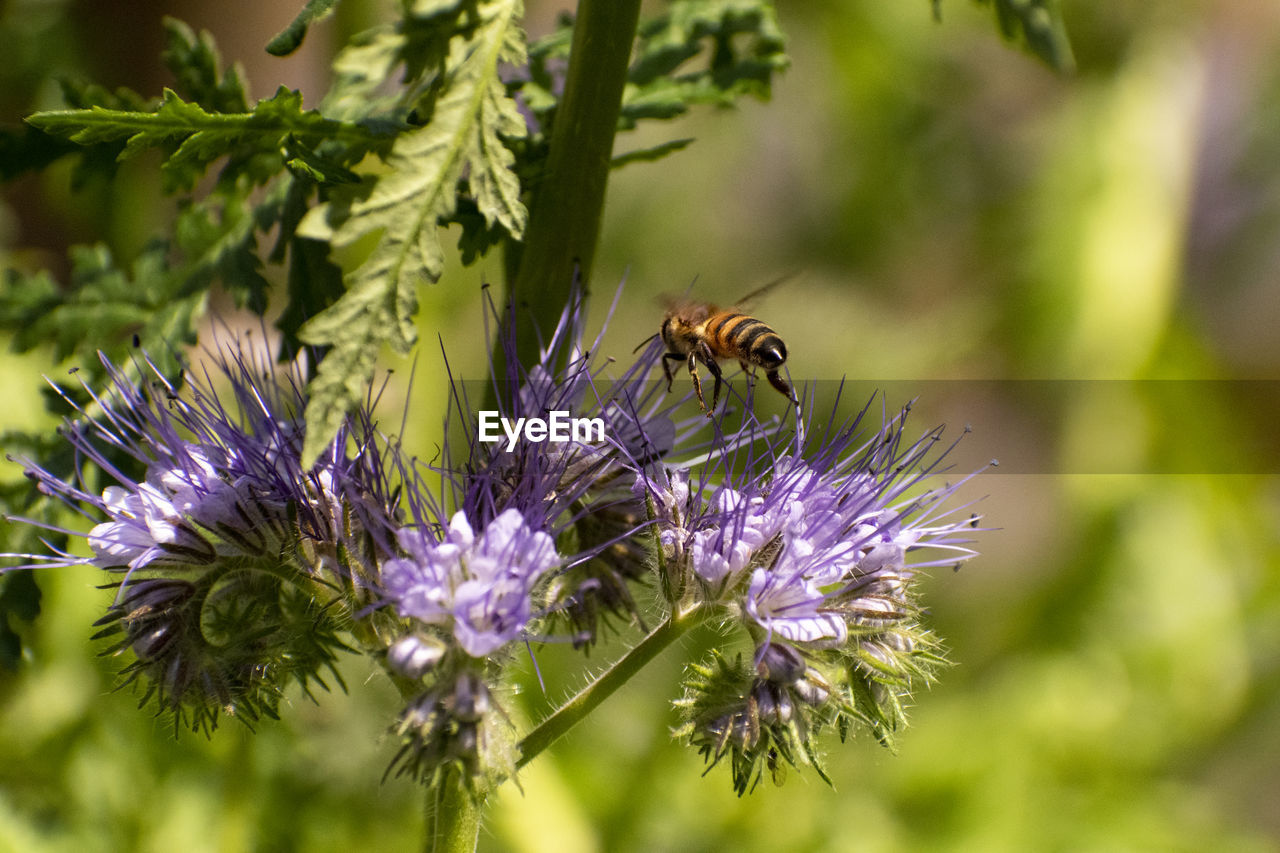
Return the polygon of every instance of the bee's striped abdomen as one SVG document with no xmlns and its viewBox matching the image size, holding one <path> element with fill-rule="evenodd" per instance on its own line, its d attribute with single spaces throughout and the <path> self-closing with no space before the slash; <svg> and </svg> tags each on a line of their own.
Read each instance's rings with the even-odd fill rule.
<svg viewBox="0 0 1280 853">
<path fill-rule="evenodd" d="M 727 312 L 711 318 L 706 325 L 706 335 L 713 350 L 719 358 L 734 358 L 768 368 L 775 368 L 786 360 L 786 348 L 780 337 L 764 322 L 737 312 Z"/>
<path fill-rule="evenodd" d="M 737 312 L 723 312 L 713 316 L 705 323 L 705 338 L 717 356 L 724 358 L 732 357 L 733 346 L 732 337 L 734 330 L 744 323 L 751 322 L 751 318 Z"/>
</svg>

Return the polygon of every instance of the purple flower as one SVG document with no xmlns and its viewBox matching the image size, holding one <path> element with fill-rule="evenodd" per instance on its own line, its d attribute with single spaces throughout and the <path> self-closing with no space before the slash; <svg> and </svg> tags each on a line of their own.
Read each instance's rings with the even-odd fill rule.
<svg viewBox="0 0 1280 853">
<path fill-rule="evenodd" d="M 530 528 L 516 509 L 507 509 L 477 535 L 462 512 L 455 513 L 442 540 L 437 542 L 419 527 L 401 529 L 396 537 L 406 556 L 388 560 L 382 567 L 383 587 L 400 615 L 445 627 L 469 656 L 482 659 L 520 637 L 534 615 L 533 594 L 538 584 L 561 562 L 550 535 Z"/>
<path fill-rule="evenodd" d="M 277 378 L 267 360 L 235 345 L 212 356 L 199 375 L 188 370 L 186 388 L 170 382 L 148 361 L 133 365 L 148 381 L 137 383 L 103 356 L 109 386 L 101 392 L 85 387 L 90 403 L 76 407 L 82 418 L 64 423 L 61 432 L 76 453 L 75 473 L 64 479 L 31 460 L 20 460 L 41 491 L 59 498 L 97 523 L 85 534 L 51 527 L 60 534 L 85 535 L 92 557 L 69 554 L 22 555 L 31 567 L 88 563 L 124 576 L 98 636 L 113 639 L 112 652 L 131 651 L 137 660 L 125 667 L 126 682 L 142 679 L 147 699 L 174 713 L 175 723 L 212 730 L 223 712 L 248 721 L 275 714 L 284 682 L 323 683 L 321 669 L 335 673 L 339 609 L 327 607 L 339 580 L 358 598 L 362 531 L 346 520 L 351 501 L 357 501 L 370 465 L 361 453 L 350 459 L 341 450 L 353 428 L 346 428 L 318 465 L 305 469 L 301 465 L 303 386 L 296 372 Z M 115 482 L 100 491 L 86 484 L 87 461 Z M 228 389 L 215 392 L 215 376 Z"/>
<path fill-rule="evenodd" d="M 742 626 L 756 644 L 755 667 L 714 654 L 709 663 L 692 667 L 680 705 L 686 719 L 679 731 L 713 764 L 730 755 L 735 788 L 742 794 L 758 780 L 764 766 L 777 773 L 779 761 L 815 760 L 808 739 L 823 726 L 836 723 L 842 731 L 864 722 L 886 743 L 902 720 L 901 698 L 941 660 L 934 637 L 921 626 L 910 581 L 921 567 L 956 563 L 973 555 L 967 540 L 975 518 L 945 504 L 961 482 L 923 489 L 945 454 L 932 455 L 942 430 L 932 430 L 911 444 L 903 439 L 904 414 L 868 431 L 863 425 L 869 406 L 841 425 L 814 430 L 811 405 L 797 412 L 794 432 L 786 433 L 757 425 L 707 462 L 697 477 L 674 465 L 641 478 L 658 525 L 663 588 L 680 591 L 676 606 L 716 609 Z"/>
<path fill-rule="evenodd" d="M 601 622 L 612 616 L 639 619 L 629 585 L 645 576 L 648 558 L 644 540 L 634 534 L 645 523 L 644 504 L 633 488 L 637 471 L 653 466 L 690 433 L 689 425 L 677 426 L 669 416 L 673 405 L 659 386 L 647 380 L 662 353 L 660 345 L 648 346 L 634 364 L 615 378 L 609 374 L 611 363 L 599 357 L 604 327 L 593 340 L 586 335 L 585 296 L 576 287 L 554 330 L 542 341 L 537 362 L 526 367 L 518 361 L 512 310 L 503 318 L 486 291 L 488 315 L 496 322 L 496 336 L 505 369 L 489 385 L 491 404 L 472 399 L 465 384 L 455 381 L 453 415 L 461 419 L 468 446 L 448 449 L 445 456 L 465 457 L 465 464 L 441 473 L 453 506 L 462 510 L 473 529 L 479 530 L 509 510 L 516 509 L 532 529 L 544 531 L 558 541 L 568 533 L 578 546 L 574 554 L 566 556 L 547 607 L 555 623 L 567 626 L 576 645 L 594 642 Z M 511 422 L 549 417 L 553 411 L 600 424 L 603 430 L 559 441 L 480 441 L 478 412 L 487 405 L 496 405 L 497 414 Z"/>
<path fill-rule="evenodd" d="M 498 325 L 497 339 L 506 373 L 494 377 L 490 390 L 500 416 L 511 422 L 547 417 L 553 412 L 566 412 L 577 418 L 600 420 L 604 430 L 563 441 L 510 441 L 480 442 L 477 412 L 484 406 L 468 397 L 465 386 L 455 386 L 455 411 L 468 435 L 466 476 L 454 482 L 457 500 L 473 522 L 485 523 L 509 507 L 517 508 L 537 527 L 553 532 L 564 530 L 586 514 L 609 504 L 625 503 L 635 508 L 629 471 L 669 454 L 677 434 L 669 415 L 670 407 L 656 386 L 644 380 L 656 362 L 659 350 L 650 346 L 618 379 L 607 375 L 609 363 L 596 357 L 601 348 L 604 326 L 593 341 L 586 337 L 586 296 L 576 287 L 554 330 L 542 344 L 536 364 L 526 367 L 519 363 L 512 310 L 503 319 L 486 291 L 487 311 Z"/>
<path fill-rule="evenodd" d="M 93 516 L 106 517 L 87 534 L 95 566 L 132 571 L 169 566 L 207 566 L 226 559 L 276 557 L 299 542 L 334 544 L 343 536 L 340 491 L 357 491 L 351 484 L 363 470 L 362 461 L 345 459 L 338 450 L 349 435 L 345 430 L 319 465 L 303 472 L 299 456 L 303 436 L 298 421 L 305 403 L 296 376 L 280 382 L 242 350 L 234 349 L 215 355 L 214 366 L 230 383 L 230 395 L 238 405 L 226 406 L 213 388 L 212 376 L 191 376 L 183 393 L 148 364 L 151 382 L 138 386 L 106 358 L 101 359 L 112 384 L 104 394 L 86 388 L 93 405 L 80 409 L 83 419 L 66 423 L 61 432 L 78 454 L 117 481 L 99 493 L 86 489 L 79 479 L 64 481 L 30 459 L 19 460 L 42 490 Z M 77 556 L 32 556 L 38 566 L 86 562 Z M 297 570 L 309 574 L 315 568 L 299 557 Z"/>
<path fill-rule="evenodd" d="M 901 418 L 888 423 L 869 438 L 857 438 L 865 410 L 851 423 L 815 443 L 760 433 L 764 449 L 752 446 L 722 468 L 734 474 L 714 482 L 706 478 L 692 489 L 686 471 L 677 470 L 648 479 L 666 558 L 692 573 L 709 601 L 736 601 L 766 645 L 772 637 L 817 648 L 843 646 L 853 626 L 869 614 L 886 611 L 885 597 L 901 596 L 915 568 L 939 562 L 907 564 L 907 554 L 929 549 L 944 552 L 951 563 L 973 556 L 960 533 L 969 529 L 971 519 L 940 508 L 959 483 L 913 497 L 907 495 L 938 463 L 926 463 L 926 455 L 939 436 L 936 431 L 903 449 Z"/>
</svg>

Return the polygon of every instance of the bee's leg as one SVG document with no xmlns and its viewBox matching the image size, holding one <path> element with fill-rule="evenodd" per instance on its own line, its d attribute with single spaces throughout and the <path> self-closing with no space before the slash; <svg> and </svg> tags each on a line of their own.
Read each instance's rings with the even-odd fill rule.
<svg viewBox="0 0 1280 853">
<path fill-rule="evenodd" d="M 697 363 L 697 357 L 695 352 L 690 352 L 687 357 L 687 364 L 697 399 L 702 410 L 710 416 L 711 412 L 707 410 L 704 399 L 699 376 L 696 369 Z"/>
<path fill-rule="evenodd" d="M 777 369 L 767 372 L 766 377 L 772 386 L 786 397 L 794 404 L 797 402 L 793 395 L 791 387 L 786 380 L 782 378 Z"/>
<path fill-rule="evenodd" d="M 739 364 L 744 374 L 749 393 L 753 392 L 757 377 L 753 367 L 744 361 L 739 360 Z"/>
<path fill-rule="evenodd" d="M 676 353 L 667 352 L 663 355 L 662 362 L 663 371 L 668 383 L 668 393 L 670 393 L 673 384 L 674 378 L 669 362 L 672 361 L 685 361 L 686 357 Z"/>
<path fill-rule="evenodd" d="M 700 344 L 699 349 L 701 355 L 714 379 L 713 398 L 711 409 L 706 411 L 709 418 L 717 405 L 722 383 L 722 371 L 718 363 L 712 354 L 705 342 Z"/>
</svg>

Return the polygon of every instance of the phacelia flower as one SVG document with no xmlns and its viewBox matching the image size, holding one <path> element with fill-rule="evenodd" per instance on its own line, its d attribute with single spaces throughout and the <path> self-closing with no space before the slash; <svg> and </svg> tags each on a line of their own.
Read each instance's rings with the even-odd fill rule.
<svg viewBox="0 0 1280 853">
<path fill-rule="evenodd" d="M 517 362 L 514 323 L 499 321 L 499 337 L 508 369 L 501 380 L 495 374 L 488 393 L 501 416 L 513 421 L 557 412 L 607 419 L 604 433 L 565 442 L 481 442 L 478 420 L 485 406 L 462 381 L 454 383 L 450 416 L 461 418 L 468 440 L 463 448 L 445 447 L 443 465 L 407 459 L 396 441 L 378 442 L 384 476 L 359 511 L 379 554 L 378 588 L 381 601 L 400 621 L 388 634 L 387 666 L 394 674 L 425 685 L 408 703 L 394 731 L 403 743 L 394 766 L 423 780 L 434 778 L 444 763 L 457 763 L 473 778 L 497 779 L 514 770 L 513 740 L 501 734 L 510 729 L 490 685 L 517 644 L 546 636 L 548 618 L 568 612 L 602 586 L 582 569 L 610 546 L 622 543 L 641 521 L 629 479 L 619 488 L 609 484 L 626 479 L 628 454 L 658 455 L 645 431 L 626 427 L 635 399 L 628 395 L 600 396 L 607 382 L 583 344 L 584 304 L 577 293 L 543 348 L 538 363 L 525 369 Z M 593 635 L 594 621 L 574 634 L 574 640 Z M 569 555 L 557 549 L 561 540 L 578 545 Z M 616 587 L 630 605 L 625 578 Z M 599 534 L 602 526 L 618 519 L 618 527 Z M 496 319 L 499 312 L 490 298 L 488 315 Z"/>
<path fill-rule="evenodd" d="M 439 506 L 426 498 L 420 478 L 405 479 L 405 507 L 412 522 L 396 528 L 391 518 L 384 521 L 395 533 L 373 537 L 385 554 L 380 567 L 380 594 L 387 610 L 398 618 L 396 638 L 386 650 L 387 669 L 404 680 L 402 690 L 420 682 L 392 730 L 402 744 L 389 769 L 432 784 L 449 765 L 460 769 L 468 785 L 488 789 L 515 771 L 515 745 L 510 722 L 490 688 L 517 643 L 529 639 L 532 624 L 544 613 L 549 578 L 564 562 L 549 534 L 533 528 L 517 509 L 509 508 L 483 526 L 473 527 L 463 510 L 456 511 L 446 524 L 432 513 Z"/>
<path fill-rule="evenodd" d="M 662 350 L 652 345 L 616 379 L 609 375 L 610 363 L 596 356 L 602 349 L 603 326 L 594 340 L 586 336 L 585 296 L 576 287 L 556 327 L 541 345 L 537 363 L 526 367 L 518 362 L 512 311 L 503 320 L 491 299 L 486 308 L 495 322 L 506 371 L 494 378 L 490 391 L 499 415 L 511 423 L 563 413 L 599 424 L 601 429 L 560 441 L 480 442 L 477 418 L 482 405 L 459 383 L 453 396 L 468 439 L 464 472 L 453 475 L 456 503 L 473 527 L 485 525 L 509 509 L 517 509 L 533 528 L 546 532 L 557 541 L 573 540 L 573 555 L 568 555 L 551 591 L 549 611 L 555 624 L 567 626 L 576 646 L 595 641 L 601 621 L 611 616 L 639 618 L 629 585 L 647 575 L 648 556 L 644 541 L 633 534 L 645 523 L 644 506 L 634 489 L 636 473 L 668 455 L 689 430 L 671 420 L 672 405 L 656 384 L 647 380 Z"/>
<path fill-rule="evenodd" d="M 802 749 L 812 731 L 836 722 L 844 732 L 853 721 L 866 721 L 885 742 L 902 720 L 900 699 L 941 660 L 935 640 L 919 623 L 910 580 L 923 567 L 956 563 L 974 554 L 967 544 L 974 518 L 944 504 L 959 482 L 920 492 L 919 485 L 940 463 L 929 455 L 942 433 L 933 430 L 911 444 L 904 443 L 902 414 L 866 436 L 861 428 L 869 407 L 839 428 L 812 430 L 812 409 L 797 414 L 797 430 L 789 436 L 762 430 L 758 439 L 726 453 L 718 479 L 706 473 L 694 484 L 685 470 L 658 471 L 643 482 L 659 529 L 664 588 L 679 590 L 695 605 L 718 608 L 744 628 L 756 646 L 755 669 L 723 660 L 693 670 L 684 701 L 686 722 L 681 731 L 714 762 L 731 752 L 735 784 L 740 793 L 779 757 L 813 757 Z"/>
<path fill-rule="evenodd" d="M 394 731 L 403 743 L 394 767 L 424 780 L 436 778 L 444 762 L 459 765 L 471 781 L 501 778 L 514 771 L 515 753 L 509 724 L 496 697 L 497 676 L 514 647 L 527 641 L 563 639 L 564 624 L 575 647 L 594 641 L 600 620 L 611 614 L 635 615 L 629 585 L 647 573 L 648 553 L 636 530 L 645 523 L 643 502 L 634 489 L 637 473 L 669 453 L 677 434 L 657 387 L 643 380 L 659 354 L 650 350 L 616 381 L 595 358 L 601 340 L 586 342 L 584 296 L 576 290 L 554 331 L 544 341 L 535 365 L 519 364 L 512 315 L 502 321 L 492 299 L 487 304 L 506 367 L 479 396 L 466 383 L 454 382 L 451 416 L 460 418 L 468 440 L 464 448 L 446 447 L 442 466 L 407 460 L 392 443 L 383 452 L 396 487 L 381 488 L 377 517 L 366 518 L 381 556 L 378 588 L 388 609 L 401 619 L 387 652 L 386 663 L 395 674 L 425 685 L 408 703 Z M 488 404 L 510 423 L 562 413 L 602 423 L 603 430 L 558 441 L 481 441 L 479 417 Z"/>
<path fill-rule="evenodd" d="M 538 584 L 562 561 L 549 534 L 531 529 L 516 509 L 507 509 L 477 535 L 462 512 L 455 513 L 441 542 L 436 542 L 421 528 L 404 528 L 398 534 L 398 541 L 406 556 L 388 560 L 382 567 L 383 588 L 401 615 L 447 628 L 468 655 L 482 659 L 520 637 L 533 616 L 533 593 Z"/>
<path fill-rule="evenodd" d="M 332 670 L 338 648 L 336 613 L 320 604 L 321 591 L 340 581 L 356 587 L 364 567 L 338 562 L 336 554 L 358 555 L 363 549 L 346 518 L 346 494 L 357 494 L 364 461 L 342 453 L 349 431 L 345 430 L 316 465 L 304 469 L 301 459 L 303 398 L 300 377 L 293 373 L 281 379 L 245 349 L 234 348 L 212 355 L 212 367 L 198 375 L 188 370 L 186 388 L 178 388 L 147 361 L 136 365 L 147 381 L 138 384 L 103 356 L 109 387 L 101 392 L 85 387 L 90 402 L 60 430 L 80 460 L 87 460 L 115 481 L 100 492 L 84 483 L 79 461 L 68 478 L 60 477 L 31 460 L 20 460 L 41 491 L 59 498 L 97 522 L 86 535 L 53 527 L 58 534 L 85 535 L 91 555 L 26 555 L 30 567 L 90 563 L 119 577 L 117 598 L 101 621 L 99 637 L 114 638 L 113 653 L 131 652 L 136 659 L 125 668 L 126 681 L 142 680 L 146 697 L 174 715 L 175 723 L 211 730 L 222 712 L 251 721 L 264 714 L 274 715 L 281 688 L 289 681 L 324 683 L 320 670 Z M 215 378 L 229 390 L 215 391 Z"/>
</svg>

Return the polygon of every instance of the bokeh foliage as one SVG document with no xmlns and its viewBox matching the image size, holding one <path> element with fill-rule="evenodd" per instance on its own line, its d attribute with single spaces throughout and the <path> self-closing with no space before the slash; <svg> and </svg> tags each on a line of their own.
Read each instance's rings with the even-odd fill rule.
<svg viewBox="0 0 1280 853">
<path fill-rule="evenodd" d="M 1019 473 L 983 476 L 972 489 L 995 532 L 961 573 L 938 572 L 924 593 L 956 666 L 917 704 L 895 755 L 866 739 L 828 755 L 835 791 L 801 778 L 741 799 L 669 738 L 675 718 L 664 703 L 680 673 L 664 658 L 522 774 L 523 793 L 507 785 L 481 842 L 489 850 L 791 849 L 1274 849 L 1280 839 L 1273 803 L 1280 789 L 1280 479 L 1273 463 L 1253 471 L 1239 450 L 1273 438 L 1273 409 L 1240 407 L 1241 395 L 1205 398 L 1200 382 L 1163 394 L 1098 397 L 1052 380 L 1274 379 L 1280 366 L 1276 245 L 1280 247 L 1280 59 L 1280 19 L 1262 3 L 1061 4 L 1073 34 L 1075 76 L 1057 76 L 992 36 L 991 9 L 944 1 L 936 23 L 927 4 L 827 0 L 783 7 L 791 64 L 768 103 L 688 116 L 625 140 L 616 155 L 690 137 L 697 140 L 658 167 L 640 162 L 615 172 L 594 280 L 629 284 L 609 339 L 619 358 L 657 326 L 653 294 L 686 288 L 727 300 L 789 269 L 801 274 L 760 309 L 791 345 L 793 377 L 954 381 L 954 399 L 935 404 L 961 421 L 979 407 L 974 439 L 998 455 L 1027 449 Z M 396 699 L 353 658 L 345 674 L 350 696 L 295 701 L 281 724 L 180 740 L 112 689 L 116 662 L 96 659 L 87 638 L 108 597 L 89 570 L 42 574 L 41 618 L 13 623 L 31 649 L 19 672 L 0 676 L 0 845 L 22 850 L 410 848 L 417 843 L 417 790 L 403 781 L 377 782 L 394 747 L 379 731 Z M 0 214 L 4 253 L 28 267 L 103 234 L 113 258 L 147 259 L 146 235 L 170 214 L 144 164 L 124 163 L 129 180 L 68 195 L 68 170 L 12 185 Z M 4 121 L 56 103 L 47 72 L 74 70 L 85 34 L 47 8 L 11 3 L 1 23 Z M 481 376 L 477 284 L 500 275 L 498 261 L 467 269 L 450 248 L 439 288 L 422 290 L 417 325 L 423 339 L 442 334 L 456 372 Z M 37 375 L 55 372 L 56 339 L 29 354 L 0 361 L 5 427 L 44 428 Z M 966 402 L 970 379 L 1039 380 L 1061 415 L 1041 420 L 1016 382 L 993 399 Z M 429 412 L 442 397 L 438 359 L 420 355 L 413 406 Z M 515 707 L 535 717 L 548 705 L 532 672 Z M 235 23 L 221 5 L 194 22 L 222 34 Z M 530 3 L 530 26 L 552 31 L 554 10 Z M 363 27 L 355 5 L 330 26 Z M 539 651 L 547 674 L 565 649 Z M 577 686 L 548 682 L 551 700 Z"/>
</svg>

